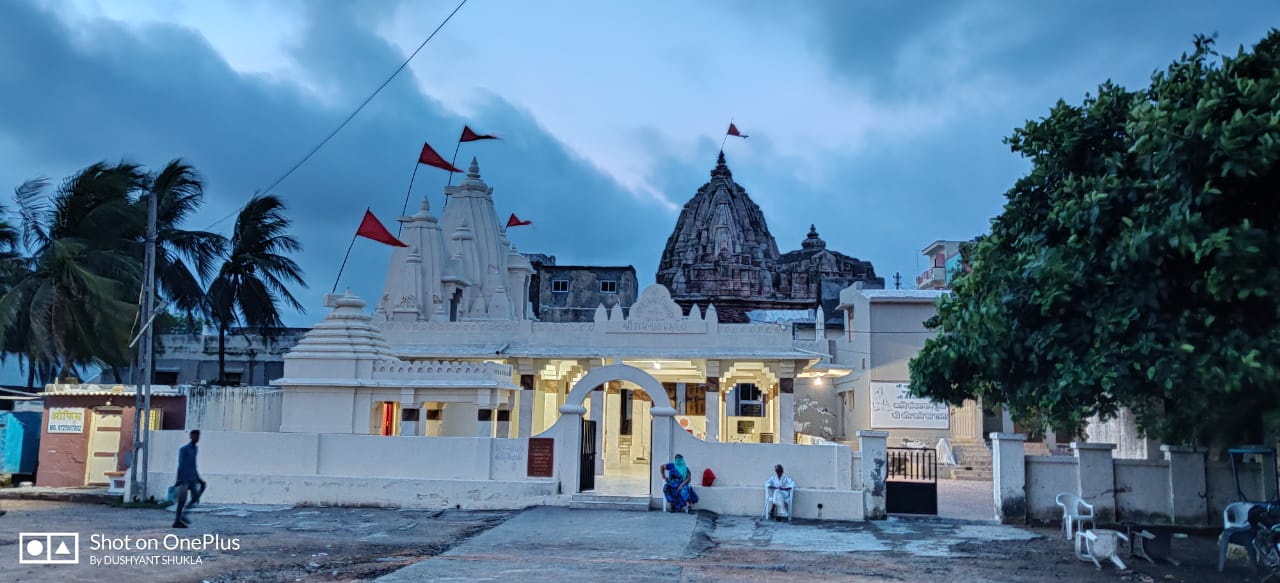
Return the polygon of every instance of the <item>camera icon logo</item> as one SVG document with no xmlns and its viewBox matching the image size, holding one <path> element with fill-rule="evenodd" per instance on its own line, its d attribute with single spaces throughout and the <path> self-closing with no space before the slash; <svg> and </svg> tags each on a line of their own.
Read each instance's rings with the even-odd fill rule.
<svg viewBox="0 0 1280 583">
<path fill-rule="evenodd" d="M 79 533 L 19 533 L 19 564 L 79 564 Z"/>
</svg>

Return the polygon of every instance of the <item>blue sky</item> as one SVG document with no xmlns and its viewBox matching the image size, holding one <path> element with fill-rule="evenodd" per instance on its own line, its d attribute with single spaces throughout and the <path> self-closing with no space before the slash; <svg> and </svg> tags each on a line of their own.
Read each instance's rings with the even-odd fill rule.
<svg viewBox="0 0 1280 583">
<path fill-rule="evenodd" d="M 1041 117 L 1058 98 L 1076 102 L 1105 79 L 1135 87 L 1190 47 L 1194 33 L 1217 33 L 1224 53 L 1253 43 L 1280 21 L 1280 2 L 1064 2 L 1060 3 L 966 0 L 904 4 L 886 1 L 659 0 L 648 2 L 471 0 L 401 76 L 313 159 L 275 190 L 288 204 L 305 249 L 300 259 L 311 288 L 298 291 L 308 313 L 288 315 L 290 325 L 313 324 L 365 206 L 390 224 L 400 210 L 418 149 L 425 139 L 447 156 L 463 123 L 506 139 L 465 145 L 459 163 L 477 155 L 501 217 L 512 211 L 535 225 L 510 233 L 520 250 L 555 254 L 561 263 L 635 265 L 642 283 L 650 283 L 679 208 L 707 178 L 730 115 L 750 139 L 730 141 L 725 150 L 735 177 L 761 206 L 781 250 L 795 249 L 814 222 L 830 248 L 871 262 L 887 280 L 900 271 L 907 285 L 923 266 L 918 251 L 931 241 L 980 235 L 1002 206 L 1004 192 L 1027 167 L 1000 140 L 1027 119 Z M 180 156 L 204 172 L 209 200 L 194 228 L 208 228 L 282 173 L 342 119 L 456 6 L 456 1 L 8 0 L 0 6 L 0 185 L 9 190 L 29 177 L 63 177 L 95 161 L 124 159 L 155 167 Z M 342 284 L 368 299 L 379 296 L 390 250 L 363 239 L 357 243 Z M 411 208 L 425 194 L 438 211 L 446 174 L 424 167 L 415 184 Z"/>
</svg>

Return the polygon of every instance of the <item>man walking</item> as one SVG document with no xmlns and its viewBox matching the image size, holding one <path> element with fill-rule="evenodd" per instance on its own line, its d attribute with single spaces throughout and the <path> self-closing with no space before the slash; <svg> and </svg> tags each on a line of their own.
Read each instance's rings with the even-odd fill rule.
<svg viewBox="0 0 1280 583">
<path fill-rule="evenodd" d="M 190 434 L 190 443 L 180 448 L 179 453 L 175 496 L 177 505 L 173 528 L 187 528 L 189 524 L 183 513 L 188 493 L 192 493 L 192 503 L 198 500 L 205 486 L 204 480 L 199 476 L 197 468 L 197 446 L 200 436 L 200 430 L 192 430 Z"/>
</svg>

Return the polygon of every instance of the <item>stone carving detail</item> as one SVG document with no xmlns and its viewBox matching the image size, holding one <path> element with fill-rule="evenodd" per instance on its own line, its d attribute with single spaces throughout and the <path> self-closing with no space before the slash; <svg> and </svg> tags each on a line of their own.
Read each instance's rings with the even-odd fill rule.
<svg viewBox="0 0 1280 583">
<path fill-rule="evenodd" d="M 656 281 L 668 288 L 673 299 L 684 308 L 713 301 L 720 307 L 721 322 L 748 322 L 747 311 L 759 309 L 810 309 L 824 300 L 824 290 L 842 289 L 856 281 L 865 281 L 870 289 L 883 288 L 884 280 L 877 277 L 871 263 L 829 250 L 813 225 L 799 249 L 781 255 L 761 211 L 742 186 L 734 182 L 722 152 L 708 182 L 685 204 L 661 257 Z"/>
<path fill-rule="evenodd" d="M 401 297 L 399 304 L 395 307 L 400 308 L 414 308 L 414 297 L 410 295 L 406 295 Z"/>
<path fill-rule="evenodd" d="M 715 298 L 724 297 L 754 298 L 771 296 L 773 292 L 771 273 L 779 256 L 776 243 L 769 231 L 762 212 L 742 187 L 733 181 L 722 151 L 710 179 L 684 207 L 661 258 L 657 282 L 669 288 L 672 295 L 678 298 L 689 297 Z"/>
<path fill-rule="evenodd" d="M 671 299 L 671 295 L 664 286 L 655 284 L 648 287 L 642 292 L 637 302 L 631 307 L 629 321 L 680 321 L 684 318 L 681 308 Z"/>
</svg>

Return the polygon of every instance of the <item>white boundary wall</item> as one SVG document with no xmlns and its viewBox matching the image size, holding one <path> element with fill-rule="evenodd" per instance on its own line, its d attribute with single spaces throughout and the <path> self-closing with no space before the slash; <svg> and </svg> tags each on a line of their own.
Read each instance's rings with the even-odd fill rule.
<svg viewBox="0 0 1280 583">
<path fill-rule="evenodd" d="M 997 520 L 1011 524 L 1059 522 L 1063 511 L 1055 502 L 1057 494 L 1065 492 L 1079 495 L 1094 506 L 1101 525 L 1129 521 L 1146 524 L 1169 524 L 1221 527 L 1223 508 L 1238 499 L 1230 462 L 1207 462 L 1205 452 L 1183 447 L 1160 446 L 1164 460 L 1112 459 L 1113 444 L 1071 443 L 1073 456 L 1026 456 L 1023 447 L 1025 436 L 1010 434 L 992 434 L 994 455 L 999 458 L 994 465 L 994 491 Z M 1245 494 L 1258 500 L 1270 500 L 1276 495 L 1275 465 L 1241 464 L 1240 479 Z M 1023 475 L 1005 468 L 1024 468 Z"/>
<path fill-rule="evenodd" d="M 358 505 L 443 508 L 516 509 L 538 504 L 567 504 L 567 498 L 560 496 L 558 479 L 526 477 L 528 440 L 454 437 L 427 438 L 301 433 L 262 433 L 202 431 L 198 467 L 210 487 L 204 500 L 213 503 Z M 148 494 L 162 500 L 175 477 L 178 449 L 188 441 L 184 431 L 153 431 Z"/>
</svg>

